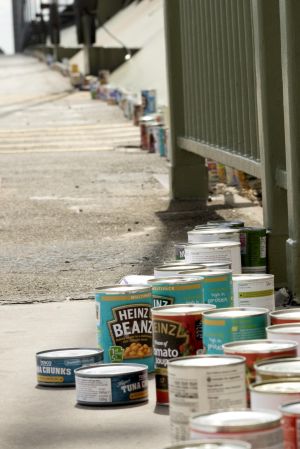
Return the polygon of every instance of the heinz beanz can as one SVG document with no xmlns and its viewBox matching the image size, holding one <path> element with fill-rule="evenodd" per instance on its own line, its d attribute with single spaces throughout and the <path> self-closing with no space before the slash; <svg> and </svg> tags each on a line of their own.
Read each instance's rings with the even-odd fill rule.
<svg viewBox="0 0 300 449">
<path fill-rule="evenodd" d="M 188 440 L 189 436 L 189 420 L 194 413 L 205 413 L 227 408 L 246 408 L 246 402 L 245 360 L 243 357 L 233 356 L 215 355 L 207 356 L 201 355 L 175 359 L 168 362 L 168 376 L 171 430 L 172 441 Z"/>
<path fill-rule="evenodd" d="M 203 278 L 203 287 L 204 303 L 209 304 L 214 304 L 218 308 L 227 308 L 233 306 L 232 279 L 232 270 L 189 270 L 191 271 L 182 272 L 178 273 L 181 275 L 193 277 L 198 277 Z"/>
<path fill-rule="evenodd" d="M 38 352 L 36 355 L 37 373 L 37 377 L 38 385 L 60 387 L 75 386 L 75 379 L 74 370 L 84 365 L 88 365 L 103 361 L 103 350 L 95 348 L 64 348 L 62 349 L 56 349 Z"/>
<path fill-rule="evenodd" d="M 270 274 L 258 274 L 251 274 L 233 275 L 233 289 L 234 307 L 263 307 L 272 312 L 275 308 L 274 285 L 274 275 Z"/>
<path fill-rule="evenodd" d="M 268 323 L 268 310 L 263 308 L 252 308 L 236 308 L 220 309 L 213 311 L 204 312 L 203 319 L 203 338 L 205 350 L 208 354 L 222 354 L 223 350 L 222 345 L 229 342 L 243 340 L 262 339 L 266 338 L 266 327 Z"/>
<path fill-rule="evenodd" d="M 147 365 L 150 372 L 154 370 L 154 361 L 152 351 L 152 329 L 151 312 L 152 302 L 151 287 L 139 286 L 131 286 L 115 285 L 115 286 L 99 288 L 96 293 L 96 305 L 97 319 L 98 341 L 99 346 L 104 350 L 104 362 L 108 363 L 112 362 L 143 363 Z"/>
<path fill-rule="evenodd" d="M 273 311 L 269 314 L 269 315 L 271 319 L 271 325 L 279 324 L 300 323 L 300 308 L 298 307 L 299 308 L 284 309 Z"/>
<path fill-rule="evenodd" d="M 152 309 L 153 333 L 153 346 L 155 365 L 156 393 L 158 404 L 168 404 L 168 391 L 167 360 L 189 355 L 194 355 L 203 348 L 202 335 L 202 315 L 203 311 L 212 309 L 216 306 L 211 306 L 203 304 L 184 304 L 180 305 L 174 305 L 162 307 L 156 307 Z"/>
<path fill-rule="evenodd" d="M 292 403 L 285 404 L 280 407 L 280 410 L 283 416 L 282 423 L 283 432 L 284 436 L 284 449 L 300 449 L 299 428 L 300 430 L 300 402 L 296 402 Z"/>
<path fill-rule="evenodd" d="M 173 278 L 161 278 L 148 281 L 152 288 L 153 306 L 156 307 L 175 304 L 194 303 L 203 303 L 203 279 L 177 277 Z"/>
</svg>

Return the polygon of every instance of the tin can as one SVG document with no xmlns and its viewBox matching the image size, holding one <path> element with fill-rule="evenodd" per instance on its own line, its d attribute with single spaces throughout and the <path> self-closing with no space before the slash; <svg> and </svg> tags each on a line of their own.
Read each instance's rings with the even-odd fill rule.
<svg viewBox="0 0 300 449">
<path fill-rule="evenodd" d="M 159 125 L 156 127 L 155 134 L 155 140 L 154 144 L 155 148 L 155 152 L 161 156 L 162 157 L 164 157 L 166 154 L 166 130 L 164 126 L 163 125 Z"/>
<path fill-rule="evenodd" d="M 240 220 L 216 220 L 214 221 L 212 220 L 207 222 L 207 225 L 211 225 L 224 227 L 237 228 L 244 227 L 244 222 Z"/>
<path fill-rule="evenodd" d="M 185 249 L 186 243 L 177 243 L 174 245 L 175 249 L 175 259 L 178 260 L 183 260 L 184 262 L 185 256 Z"/>
<path fill-rule="evenodd" d="M 155 369 L 156 391 L 157 403 L 167 405 L 169 401 L 168 396 L 168 387 L 167 364 L 168 360 L 189 355 L 195 355 L 197 351 L 203 349 L 202 334 L 202 311 L 214 309 L 214 306 L 199 304 L 185 304 L 183 305 L 174 305 L 162 307 L 156 307 L 152 309 L 154 358 L 155 362 Z"/>
<path fill-rule="evenodd" d="M 223 228 L 217 227 L 219 228 L 207 229 L 195 229 L 188 232 L 188 243 L 203 243 L 220 241 L 224 241 L 240 242 L 239 230 L 232 228 Z"/>
<path fill-rule="evenodd" d="M 243 227 L 240 231 L 241 253 L 242 266 L 243 272 L 248 273 L 253 273 L 266 272 L 267 258 L 267 232 L 266 228 Z"/>
<path fill-rule="evenodd" d="M 270 274 L 243 274 L 239 275 L 233 275 L 233 299 L 235 307 L 262 307 L 272 311 L 275 309 L 274 282 L 274 275 Z"/>
<path fill-rule="evenodd" d="M 156 124 L 156 122 L 153 117 L 154 116 L 145 116 L 141 118 L 139 122 L 140 124 L 141 145 L 141 148 L 144 150 L 148 150 L 148 144 L 149 146 L 148 137 L 147 126 L 152 124 L 152 125 Z"/>
<path fill-rule="evenodd" d="M 236 441 L 221 439 L 223 440 L 217 439 L 208 439 L 210 440 L 192 441 L 186 441 L 180 444 L 175 444 L 163 449 L 251 449 L 252 447 L 250 444 L 244 441 L 234 440 Z"/>
<path fill-rule="evenodd" d="M 171 430 L 171 435 L 172 441 L 186 440 L 189 436 L 189 420 L 193 413 L 203 413 L 212 412 L 220 409 L 241 408 L 246 408 L 246 402 L 245 358 L 236 356 L 205 356 L 201 356 L 184 357 L 168 361 L 168 376 Z"/>
<path fill-rule="evenodd" d="M 134 127 L 135 126 L 139 126 L 140 121 L 142 114 L 142 106 L 138 104 L 134 104 L 133 122 Z"/>
<path fill-rule="evenodd" d="M 250 385 L 251 408 L 254 410 L 258 410 L 263 408 L 273 410 L 277 410 L 282 405 L 292 402 L 300 401 L 300 379 L 294 379 L 278 379 L 274 381 L 269 381 L 257 383 Z"/>
<path fill-rule="evenodd" d="M 185 251 L 185 261 L 189 264 L 213 262 L 229 263 L 231 265 L 233 273 L 237 274 L 241 273 L 241 266 L 240 243 L 236 242 L 224 242 L 216 242 L 196 244 L 187 244 Z"/>
<path fill-rule="evenodd" d="M 121 285 L 130 285 L 145 286 L 149 286 L 148 281 L 152 280 L 155 278 L 153 276 L 141 275 L 128 275 L 124 277 L 119 281 L 120 286 Z"/>
<path fill-rule="evenodd" d="M 281 358 L 270 360 L 265 360 L 255 364 L 255 368 L 257 373 L 257 381 L 260 382 L 271 380 L 276 380 L 282 378 L 297 378 L 300 380 L 300 357 L 292 357 L 290 358 Z"/>
<path fill-rule="evenodd" d="M 299 307 L 297 308 L 285 309 L 273 311 L 269 314 L 271 321 L 271 325 L 279 324 L 300 323 L 300 311 Z"/>
<path fill-rule="evenodd" d="M 192 270 L 214 270 L 231 269 L 231 263 L 225 263 L 213 262 L 209 263 L 197 264 L 187 264 L 183 261 L 176 261 L 167 263 L 161 266 L 154 267 L 154 275 L 156 278 L 173 276 L 177 276 L 181 277 L 184 272 L 188 272 Z"/>
<path fill-rule="evenodd" d="M 233 306 L 232 283 L 232 274 L 231 270 L 190 270 L 190 271 L 179 273 L 184 276 L 195 277 L 199 277 L 203 279 L 203 291 L 204 303 L 209 304 L 214 304 L 218 308 L 227 308 Z"/>
<path fill-rule="evenodd" d="M 203 303 L 203 278 L 173 277 L 169 278 L 162 278 L 151 280 L 148 282 L 152 289 L 153 306 L 156 307 L 165 306 L 174 304 L 197 303 Z"/>
<path fill-rule="evenodd" d="M 143 114 L 151 114 L 156 112 L 156 90 L 151 89 L 153 90 L 142 90 L 141 92 L 142 106 L 143 110 Z"/>
<path fill-rule="evenodd" d="M 151 312 L 152 302 L 151 287 L 139 286 L 132 286 L 114 285 L 116 286 L 105 287 L 97 289 L 96 296 L 96 307 L 97 319 L 98 341 L 99 346 L 104 350 L 104 362 L 108 363 L 112 362 L 143 363 L 147 365 L 150 371 L 154 371 L 154 361 L 152 351 L 152 329 Z"/>
<path fill-rule="evenodd" d="M 84 365 L 88 365 L 103 361 L 103 350 L 92 348 L 63 348 L 61 349 L 53 349 L 36 353 L 37 377 L 38 385 L 60 387 L 75 386 L 75 379 L 74 370 Z"/>
<path fill-rule="evenodd" d="M 252 308 L 237 308 L 219 309 L 215 311 L 209 311 L 204 313 L 203 322 L 203 338 L 205 349 L 208 354 L 223 354 L 223 344 L 234 341 L 261 339 L 266 338 L 266 329 L 268 317 L 268 310 L 263 308 Z"/>
<path fill-rule="evenodd" d="M 220 438 L 244 440 L 251 444 L 253 449 L 282 449 L 283 445 L 283 434 L 281 426 L 281 413 L 277 411 L 261 410 L 250 410 L 238 409 L 240 410 L 221 411 L 193 416 L 190 421 L 190 427 L 191 431 L 190 436 L 193 439 L 198 439 Z"/>
<path fill-rule="evenodd" d="M 300 431 L 300 402 L 296 402 L 292 403 L 285 404 L 280 407 L 280 410 L 283 416 L 282 423 L 284 438 L 284 449 L 300 449 L 299 429 Z"/>
<path fill-rule="evenodd" d="M 292 324 L 281 324 L 268 326 L 266 329 L 267 333 L 267 338 L 276 340 L 280 339 L 281 340 L 287 340 L 294 341 L 298 344 L 297 351 L 297 356 L 300 356 L 300 323 L 296 323 Z"/>
<path fill-rule="evenodd" d="M 227 343 L 223 345 L 224 354 L 229 355 L 237 355 L 245 357 L 246 361 L 246 370 L 247 384 L 248 386 L 256 381 L 256 375 L 255 364 L 260 361 L 281 357 L 295 357 L 297 354 L 297 343 L 292 341 L 282 340 L 268 340 L 250 340 Z M 248 403 L 250 403 L 250 393 L 248 389 Z"/>
<path fill-rule="evenodd" d="M 147 366 L 142 364 L 119 364 L 110 364 L 94 365 L 80 368 L 75 370 L 76 389 L 77 403 L 84 405 L 108 406 L 113 405 L 127 405 L 148 401 L 148 377 Z"/>
</svg>

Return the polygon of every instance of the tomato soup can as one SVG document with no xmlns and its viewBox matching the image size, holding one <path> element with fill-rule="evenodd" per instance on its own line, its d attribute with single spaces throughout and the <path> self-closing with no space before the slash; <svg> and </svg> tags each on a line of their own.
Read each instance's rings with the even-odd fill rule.
<svg viewBox="0 0 300 449">
<path fill-rule="evenodd" d="M 216 242 L 193 244 L 187 244 L 185 251 L 185 260 L 188 264 L 213 262 L 230 263 L 233 273 L 237 274 L 241 273 L 241 267 L 240 242 L 233 242 L 222 241 Z"/>
<path fill-rule="evenodd" d="M 127 405 L 148 401 L 148 369 L 146 365 L 140 364 L 115 364 L 105 364 L 99 365 L 97 364 L 80 368 L 75 371 L 76 389 L 77 403 L 84 405 L 106 406 L 117 405 Z"/>
<path fill-rule="evenodd" d="M 266 327 L 268 323 L 268 310 L 263 308 L 241 308 L 237 308 L 219 309 L 215 311 L 204 312 L 203 321 L 203 338 L 205 350 L 208 354 L 223 354 L 223 344 L 234 341 L 261 339 L 266 339 Z"/>
<path fill-rule="evenodd" d="M 101 362 L 103 358 L 103 350 L 95 348 L 61 348 L 38 352 L 36 355 L 37 373 L 37 379 L 38 385 L 60 387 L 75 386 L 75 379 L 74 370 L 84 365 L 88 365 Z"/>
<path fill-rule="evenodd" d="M 149 285 L 151 285 L 152 289 L 153 306 L 156 307 L 175 304 L 194 303 L 203 303 L 203 279 L 201 278 L 177 277 L 161 278 L 148 281 Z"/>
<path fill-rule="evenodd" d="M 255 383 L 250 386 L 251 409 L 255 410 L 260 409 L 264 409 L 277 410 L 280 406 L 290 402 L 300 401 L 300 379 L 292 379 L 294 378 L 287 379 L 284 378 L 273 381 L 268 381 Z"/>
<path fill-rule="evenodd" d="M 203 311 L 212 309 L 216 306 L 201 304 L 185 304 L 181 305 L 172 305 L 161 307 L 156 307 L 152 309 L 153 332 L 153 348 L 155 364 L 156 393 L 157 403 L 167 405 L 169 401 L 168 396 L 168 387 L 167 364 L 168 360 L 189 355 L 195 355 L 198 351 L 203 349 L 202 334 L 202 317 Z"/>
<path fill-rule="evenodd" d="M 183 357 L 168 361 L 168 377 L 171 431 L 171 435 L 172 441 L 188 440 L 189 436 L 189 419 L 195 413 L 204 413 L 216 411 L 220 409 L 241 408 L 246 408 L 246 402 L 245 358 L 237 356 L 211 355 L 210 356 L 202 355 L 198 356 Z"/>
<path fill-rule="evenodd" d="M 266 328 L 267 334 L 267 338 L 272 339 L 288 340 L 297 342 L 298 345 L 297 350 L 297 355 L 300 356 L 300 323 L 293 323 L 289 324 L 278 324 L 269 326 Z"/>
<path fill-rule="evenodd" d="M 262 382 L 262 381 L 275 380 L 281 378 L 299 378 L 300 381 L 300 357 L 292 357 L 290 358 L 276 359 L 270 360 L 266 360 L 256 363 L 255 367 L 257 375 L 257 381 Z"/>
<path fill-rule="evenodd" d="M 188 232 L 188 243 L 201 243 L 221 241 L 225 241 L 240 242 L 239 230 L 230 228 L 210 228 L 206 229 L 195 229 Z"/>
<path fill-rule="evenodd" d="M 279 324 L 300 323 L 300 308 L 298 307 L 299 308 L 284 309 L 273 311 L 269 314 L 271 321 L 271 325 Z"/>
<path fill-rule="evenodd" d="M 275 309 L 274 282 L 274 275 L 270 274 L 249 274 L 233 275 L 233 299 L 235 307 L 262 307 L 272 311 Z"/>
<path fill-rule="evenodd" d="M 291 403 L 285 404 L 280 407 L 280 410 L 283 416 L 282 423 L 284 438 L 284 449 L 300 449 L 300 402 Z"/>
<path fill-rule="evenodd" d="M 98 344 L 104 351 L 104 363 L 116 362 L 137 363 L 143 363 L 148 366 L 149 372 L 154 370 L 154 361 L 152 351 L 152 325 L 151 316 L 152 300 L 151 287 L 131 285 L 114 285 L 116 286 L 105 287 L 97 289 L 96 296 L 96 308 L 98 339 Z"/>
<path fill-rule="evenodd" d="M 226 308 L 233 307 L 232 279 L 232 271 L 227 269 L 219 270 L 210 270 L 192 270 L 184 272 L 179 272 L 180 276 L 181 275 L 192 277 L 199 277 L 203 279 L 203 287 L 204 303 L 209 304 L 214 304 L 218 308 Z"/>
<path fill-rule="evenodd" d="M 240 410 L 221 411 L 193 416 L 190 421 L 190 435 L 191 439 L 200 439 L 219 438 L 244 440 L 251 444 L 253 449 L 282 449 L 283 445 L 283 434 L 281 424 L 281 419 L 282 415 L 279 411 L 265 410 L 252 410 L 238 409 Z"/>
<path fill-rule="evenodd" d="M 188 441 L 178 444 L 174 444 L 163 449 L 251 449 L 252 447 L 250 444 L 244 441 L 235 440 L 215 439 L 210 439 L 208 440 Z"/>
<path fill-rule="evenodd" d="M 240 231 L 241 253 L 242 267 L 243 273 L 266 272 L 267 264 L 267 232 L 266 228 L 243 227 Z"/>
</svg>

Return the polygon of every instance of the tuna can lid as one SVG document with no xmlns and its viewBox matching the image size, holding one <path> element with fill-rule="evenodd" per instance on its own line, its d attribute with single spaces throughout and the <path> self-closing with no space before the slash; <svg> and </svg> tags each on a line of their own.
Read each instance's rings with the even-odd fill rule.
<svg viewBox="0 0 300 449">
<path fill-rule="evenodd" d="M 197 315 L 202 312 L 206 310 L 216 309 L 216 306 L 211 304 L 204 304 L 196 303 L 194 304 L 180 304 L 155 307 L 151 309 L 152 316 L 157 315 L 161 316 L 163 315 L 167 316 L 172 315 Z"/>
<path fill-rule="evenodd" d="M 139 372 L 147 371 L 148 369 L 147 365 L 142 364 L 126 363 L 113 363 L 111 364 L 94 364 L 78 368 L 75 371 L 76 376 L 83 377 L 93 377 L 97 378 L 101 377 L 111 377 L 118 376 L 124 374 L 131 374 Z"/>
<path fill-rule="evenodd" d="M 251 449 L 251 444 L 245 441 L 220 439 L 210 439 L 206 440 L 201 438 L 201 441 L 187 441 L 164 448 L 165 449 Z"/>
<path fill-rule="evenodd" d="M 174 366 L 182 368 L 191 367 L 203 368 L 219 366 L 241 364 L 245 364 L 245 358 L 241 356 L 215 355 L 199 355 L 193 356 L 181 357 L 177 359 L 170 359 L 168 362 L 168 367 Z"/>
<path fill-rule="evenodd" d="M 271 374 L 276 375 L 279 377 L 298 377 L 300 373 L 300 357 L 294 357 L 289 358 L 285 358 L 270 360 L 265 360 L 260 362 L 255 365 L 255 369 L 256 369 L 258 373 L 267 374 Z"/>
<path fill-rule="evenodd" d="M 142 286 L 134 285 L 127 285 L 115 284 L 117 285 L 107 286 L 96 288 L 96 292 L 98 293 L 113 294 L 124 295 L 137 293 L 141 294 L 142 293 L 150 293 L 152 288 L 144 285 Z"/>
<path fill-rule="evenodd" d="M 300 321 L 299 323 L 287 324 L 278 324 L 269 326 L 266 328 L 267 332 L 274 333 L 294 334 L 299 334 L 300 332 Z"/>
<path fill-rule="evenodd" d="M 270 274 L 256 273 L 250 273 L 248 274 L 234 274 L 232 278 L 234 282 L 245 281 L 265 280 L 272 280 L 274 279 L 274 275 Z"/>
<path fill-rule="evenodd" d="M 297 348 L 297 342 L 286 340 L 278 340 L 262 339 L 260 340 L 248 340 L 232 342 L 223 344 L 222 347 L 225 353 L 236 353 L 236 352 L 245 354 L 256 353 L 262 354 L 266 353 L 267 354 L 275 352 L 280 352 L 285 349 L 290 349 Z"/>
<path fill-rule="evenodd" d="M 180 285 L 190 285 L 197 284 L 201 285 L 200 282 L 203 279 L 192 277 L 181 277 L 176 277 L 157 278 L 153 278 L 153 279 L 148 281 L 148 283 L 154 287 L 156 286 L 160 286 L 161 284 L 166 286 L 170 286 L 175 285 L 173 286 Z"/>
<path fill-rule="evenodd" d="M 211 311 L 205 312 L 205 318 L 210 318 L 213 314 L 213 318 L 237 318 L 251 316 L 266 314 L 268 314 L 269 310 L 264 308 L 246 307 L 237 307 L 235 308 L 230 308 L 218 309 L 215 311 Z"/>
<path fill-rule="evenodd" d="M 269 381 L 265 382 L 255 383 L 249 386 L 250 390 L 254 392 L 262 393 L 279 394 L 291 394 L 300 393 L 300 379 L 296 378 L 290 379 L 282 378 L 277 380 Z"/>
<path fill-rule="evenodd" d="M 245 432 L 255 430 L 261 430 L 279 426 L 281 418 L 282 417 L 280 412 L 268 410 L 248 410 L 243 409 L 237 410 L 220 411 L 212 413 L 194 415 L 190 420 L 190 425 L 192 430 L 197 432 L 197 430 L 207 433 L 223 432 L 228 433 Z"/>
<path fill-rule="evenodd" d="M 101 354 L 104 352 L 102 349 L 92 348 L 64 348 L 60 349 L 54 349 L 43 351 L 36 353 L 37 358 L 50 359 L 56 359 L 75 358 L 79 358 L 91 356 Z"/>
<path fill-rule="evenodd" d="M 296 403 L 291 403 L 282 405 L 279 409 L 284 415 L 299 415 L 300 417 L 300 402 L 294 402 Z"/>
<path fill-rule="evenodd" d="M 193 243 L 187 243 L 186 245 L 186 249 L 192 250 L 196 249 L 195 250 L 203 248 L 204 249 L 209 248 L 219 250 L 224 248 L 240 247 L 240 242 L 226 241 L 221 241 L 220 240 L 213 242 Z"/>
<path fill-rule="evenodd" d="M 300 308 L 292 308 L 290 309 L 286 309 L 278 310 L 270 312 L 270 316 L 276 318 L 283 318 L 286 320 L 295 320 L 299 319 L 299 323 L 300 321 Z"/>
</svg>

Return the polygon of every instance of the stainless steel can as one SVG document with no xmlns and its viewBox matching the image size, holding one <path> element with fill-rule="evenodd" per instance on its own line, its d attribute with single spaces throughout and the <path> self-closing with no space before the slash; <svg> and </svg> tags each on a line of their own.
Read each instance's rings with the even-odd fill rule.
<svg viewBox="0 0 300 449">
<path fill-rule="evenodd" d="M 281 424 L 281 413 L 277 411 L 261 410 L 252 410 L 238 409 L 240 410 L 221 411 L 193 416 L 190 421 L 190 438 L 195 439 L 222 438 L 244 440 L 251 444 L 253 449 L 282 449 L 283 445 L 283 434 Z"/>
<path fill-rule="evenodd" d="M 201 243 L 221 241 L 225 241 L 240 242 L 239 230 L 235 229 L 227 228 L 221 228 L 217 227 L 219 228 L 195 229 L 188 232 L 188 243 Z"/>
<path fill-rule="evenodd" d="M 176 444 L 163 449 L 251 449 L 252 447 L 250 444 L 244 441 L 234 440 L 235 441 L 229 440 L 221 439 L 209 439 L 211 440 L 191 441 L 185 441 L 184 443 Z"/>
<path fill-rule="evenodd" d="M 299 378 L 300 382 L 300 357 L 292 357 L 290 358 L 278 358 L 270 360 L 264 360 L 255 364 L 255 368 L 257 375 L 257 381 L 260 382 L 270 380 L 276 380 L 282 378 Z"/>
<path fill-rule="evenodd" d="M 275 309 L 274 282 L 274 275 L 270 274 L 258 274 L 245 274 L 233 275 L 232 279 L 233 283 L 233 299 L 235 307 L 262 307 L 272 311 Z"/>
<path fill-rule="evenodd" d="M 257 383 L 250 385 L 250 389 L 251 409 L 256 410 L 263 409 L 278 410 L 279 406 L 286 404 L 286 403 L 300 401 L 300 379 L 295 379 L 291 378 L 289 379 L 278 379 L 274 381 L 268 381 Z"/>
<path fill-rule="evenodd" d="M 221 242 L 216 242 L 193 244 L 187 244 L 185 251 L 185 259 L 186 263 L 190 264 L 194 264 L 196 263 L 200 264 L 209 262 L 213 262 L 230 263 L 232 268 L 233 273 L 237 274 L 241 273 L 241 265 L 240 242 L 235 242 L 219 241 Z"/>
<path fill-rule="evenodd" d="M 157 278 L 175 276 L 179 276 L 178 272 L 187 271 L 193 269 L 203 269 L 206 267 L 202 264 L 191 264 L 181 263 L 181 261 L 175 261 L 174 263 L 161 265 L 154 268 L 154 276 Z"/>
<path fill-rule="evenodd" d="M 214 356 L 193 356 L 170 360 L 168 363 L 168 376 L 169 396 L 171 427 L 171 437 L 173 441 L 187 440 L 189 436 L 189 420 L 192 414 L 211 412 L 221 409 L 240 408 L 246 408 L 246 387 L 245 358 L 236 356 L 212 355 Z"/>
</svg>

